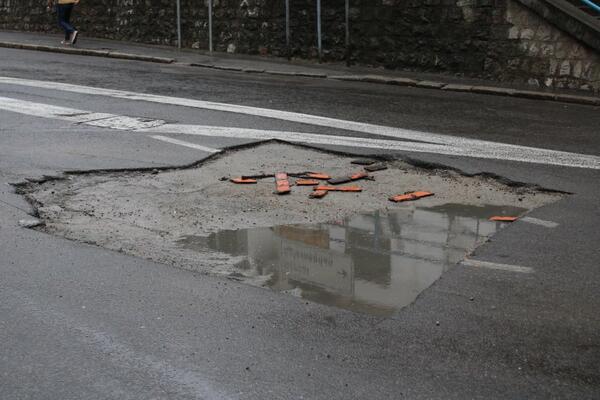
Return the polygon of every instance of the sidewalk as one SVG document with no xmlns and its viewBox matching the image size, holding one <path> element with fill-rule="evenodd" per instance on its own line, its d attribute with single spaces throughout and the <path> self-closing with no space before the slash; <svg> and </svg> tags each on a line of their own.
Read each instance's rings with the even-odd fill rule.
<svg viewBox="0 0 600 400">
<path fill-rule="evenodd" d="M 567 91 L 533 90 L 529 87 L 503 84 L 491 81 L 458 77 L 452 75 L 401 71 L 391 71 L 380 68 L 350 67 L 340 63 L 320 64 L 312 61 L 296 60 L 289 61 L 285 59 L 266 56 L 252 56 L 236 54 L 218 53 L 209 54 L 206 50 L 178 49 L 172 47 L 81 37 L 76 47 L 68 47 L 60 45 L 61 35 L 19 32 L 0 31 L 0 47 L 114 58 L 150 62 L 182 65 L 247 73 L 258 73 L 301 77 L 405 86 L 411 86 L 436 90 L 454 91 L 503 96 L 508 96 L 589 105 L 600 106 L 600 97 L 580 92 Z"/>
</svg>

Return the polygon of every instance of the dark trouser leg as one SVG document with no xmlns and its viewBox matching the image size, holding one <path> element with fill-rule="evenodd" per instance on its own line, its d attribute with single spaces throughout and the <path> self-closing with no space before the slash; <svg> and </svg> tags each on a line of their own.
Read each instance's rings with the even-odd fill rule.
<svg viewBox="0 0 600 400">
<path fill-rule="evenodd" d="M 70 23 L 71 12 L 73 8 L 73 4 L 68 4 L 66 5 L 58 5 L 57 8 L 59 21 L 59 25 L 64 29 L 65 33 L 65 39 L 66 41 L 70 40 L 70 36 L 75 30 L 73 26 Z"/>
</svg>

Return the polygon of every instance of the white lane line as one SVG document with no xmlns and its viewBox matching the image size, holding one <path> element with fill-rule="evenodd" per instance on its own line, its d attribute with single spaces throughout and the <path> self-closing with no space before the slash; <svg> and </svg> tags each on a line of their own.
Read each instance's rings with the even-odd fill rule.
<svg viewBox="0 0 600 400">
<path fill-rule="evenodd" d="M 89 95 L 98 95 L 131 100 L 151 102 L 163 104 L 242 114 L 339 129 L 371 134 L 399 139 L 426 142 L 434 144 L 452 146 L 468 153 L 472 157 L 492 158 L 504 160 L 594 169 L 600 169 L 600 157 L 589 155 L 572 153 L 492 142 L 391 127 L 337 119 L 313 115 L 261 108 L 166 96 L 148 94 L 54 82 L 5 77 L 0 77 L 0 83 L 33 87 L 44 89 L 58 90 Z M 429 152 L 435 153 L 432 148 Z"/>
<path fill-rule="evenodd" d="M 393 140 L 374 139 L 340 136 L 324 135 L 320 134 L 286 131 L 261 130 L 253 129 L 213 126 L 193 125 L 166 124 L 160 127 L 144 129 L 142 131 L 147 133 L 180 134 L 210 137 L 263 140 L 277 139 L 291 142 L 313 144 L 368 148 L 392 150 L 400 150 L 422 152 L 434 152 L 448 154 L 456 154 L 459 150 L 449 146 L 414 142 L 408 142 Z"/>
<path fill-rule="evenodd" d="M 118 116 L 114 116 L 108 118 L 86 122 L 85 123 L 86 125 L 122 130 L 140 130 L 157 127 L 166 123 L 162 120 L 149 119 L 136 117 Z"/>
<path fill-rule="evenodd" d="M 152 135 L 151 138 L 163 141 L 169 143 L 173 144 L 187 147 L 211 153 L 216 153 L 221 152 L 221 150 L 200 145 L 167 137 L 159 135 Z"/>
<path fill-rule="evenodd" d="M 477 158 L 507 160 L 523 162 L 536 162 L 544 164 L 555 164 L 559 161 L 554 158 L 540 157 L 532 159 L 532 155 L 523 156 L 523 154 L 496 148 L 492 145 L 484 149 L 473 149 L 469 147 L 462 147 L 449 145 L 393 140 L 363 138 L 285 131 L 260 130 L 243 128 L 177 124 L 167 124 L 145 130 L 152 133 L 197 135 L 204 136 L 263 140 L 276 139 L 300 143 L 381 149 L 392 151 L 400 151 L 430 153 Z M 598 158 L 596 167 L 587 167 L 600 169 L 600 158 Z"/>
<path fill-rule="evenodd" d="M 107 113 L 97 113 L 79 109 L 62 107 L 10 98 L 4 97 L 0 97 L 0 109 L 3 110 L 27 115 L 36 117 L 56 119 L 62 120 L 74 123 L 120 130 L 136 130 L 155 127 L 165 124 L 165 121 L 134 117 L 121 116 Z"/>
<path fill-rule="evenodd" d="M 524 217 L 519 219 L 519 221 L 521 221 L 533 224 L 538 225 L 549 228 L 555 228 L 559 226 L 559 224 L 555 222 L 536 218 L 530 217 Z"/>
<path fill-rule="evenodd" d="M 459 154 L 462 150 L 450 146 L 402 141 L 323 135 L 308 133 L 285 131 L 274 131 L 213 126 L 167 124 L 162 120 L 141 119 L 104 113 L 93 113 L 88 111 L 55 106 L 4 97 L 0 97 L 0 109 L 33 116 L 64 120 L 80 124 L 113 129 L 134 131 L 150 133 L 198 135 L 208 137 L 231 138 L 263 140 L 277 139 L 300 143 L 381 149 L 423 152 L 433 152 L 441 154 Z M 152 138 L 179 145 L 190 144 L 186 146 L 206 151 L 217 151 L 210 148 L 174 139 L 167 138 L 161 135 L 157 135 Z"/>
<path fill-rule="evenodd" d="M 17 113 L 24 114 L 36 117 L 58 119 L 76 123 L 83 123 L 95 120 L 99 120 L 111 117 L 115 115 L 103 113 L 94 113 L 87 111 L 72 108 L 68 108 L 33 102 L 4 97 L 0 97 L 0 109 Z"/>
<path fill-rule="evenodd" d="M 0 97 L 0 109 L 33 116 L 64 120 L 80 124 L 112 129 L 125 130 L 155 134 L 178 134 L 197 135 L 209 137 L 233 138 L 263 140 L 278 139 L 293 142 L 321 145 L 331 145 L 392 150 L 401 151 L 428 152 L 455 155 L 460 153 L 467 155 L 464 150 L 450 146 L 426 143 L 338 136 L 323 135 L 310 133 L 283 131 L 274 131 L 213 126 L 167 124 L 162 120 L 143 119 L 104 113 L 94 113 L 84 110 L 53 106 L 45 104 L 3 97 Z M 189 142 L 178 141 L 180 145 Z M 176 139 L 172 139 L 170 143 L 175 143 Z"/>
<path fill-rule="evenodd" d="M 482 261 L 471 259 L 466 259 L 461 262 L 462 265 L 470 267 L 491 269 L 522 273 L 532 273 L 534 272 L 533 268 L 514 265 L 505 264 L 497 263 Z"/>
<path fill-rule="evenodd" d="M 8 98 L 0 97 L 0 109 L 41 117 L 65 120 L 80 124 L 113 129 L 134 131 L 155 134 L 177 134 L 196 135 L 208 137 L 231 138 L 262 140 L 277 139 L 299 143 L 380 149 L 398 151 L 421 152 L 497 159 L 497 155 L 493 153 L 481 152 L 474 153 L 468 149 L 446 145 L 392 140 L 337 136 L 298 132 L 259 130 L 253 129 L 195 125 L 167 124 L 162 120 L 143 119 L 104 113 L 94 113 L 78 109 L 73 109 Z M 189 142 L 178 141 L 179 146 Z M 176 144 L 176 139 L 172 139 L 170 143 Z M 191 143 L 189 147 L 200 148 Z"/>
<path fill-rule="evenodd" d="M 198 135 L 202 136 L 261 140 L 276 139 L 318 145 L 328 145 L 380 149 L 395 151 L 420 152 L 492 159 L 507 159 L 517 161 L 532 161 L 527 158 L 520 158 L 511 152 L 507 154 L 492 148 L 485 150 L 473 150 L 467 147 L 460 147 L 448 145 L 392 140 L 326 135 L 310 133 L 283 131 L 274 131 L 240 128 L 195 125 L 169 124 L 162 120 L 129 117 L 105 113 L 95 113 L 83 110 L 61 107 L 4 97 L 0 97 L 0 109 L 40 117 L 59 119 L 86 125 L 122 130 L 145 132 L 155 134 L 175 134 Z"/>
</svg>

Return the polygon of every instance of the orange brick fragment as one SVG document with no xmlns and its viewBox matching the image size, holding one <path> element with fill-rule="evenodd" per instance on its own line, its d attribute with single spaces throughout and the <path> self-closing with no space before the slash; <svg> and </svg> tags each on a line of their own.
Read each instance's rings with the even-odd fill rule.
<svg viewBox="0 0 600 400">
<path fill-rule="evenodd" d="M 434 193 L 423 191 L 414 191 L 416 192 L 411 192 L 404 194 L 393 196 L 388 199 L 391 201 L 396 202 L 413 201 L 422 198 L 435 195 L 434 194 Z"/>
<path fill-rule="evenodd" d="M 323 173 L 313 172 L 308 172 L 307 174 L 306 172 L 306 177 L 314 179 L 325 180 L 327 180 L 331 178 L 331 176 Z"/>
<path fill-rule="evenodd" d="M 359 172 L 350 176 L 351 180 L 356 180 L 365 178 L 369 176 L 367 173 L 363 172 Z"/>
<path fill-rule="evenodd" d="M 491 221 L 500 222 L 513 222 L 519 219 L 517 218 L 519 217 L 505 216 L 494 216 L 488 219 Z"/>
<path fill-rule="evenodd" d="M 276 173 L 275 175 L 276 187 L 276 193 L 279 194 L 285 194 L 290 193 L 291 189 L 290 188 L 290 184 L 288 179 L 288 175 L 285 173 Z"/>
<path fill-rule="evenodd" d="M 319 185 L 320 182 L 318 180 L 310 179 L 297 179 L 295 183 L 299 186 L 312 186 Z"/>
<path fill-rule="evenodd" d="M 229 180 L 233 183 L 240 184 L 256 184 L 257 182 L 257 180 L 255 179 L 243 178 L 233 178 Z"/>
</svg>

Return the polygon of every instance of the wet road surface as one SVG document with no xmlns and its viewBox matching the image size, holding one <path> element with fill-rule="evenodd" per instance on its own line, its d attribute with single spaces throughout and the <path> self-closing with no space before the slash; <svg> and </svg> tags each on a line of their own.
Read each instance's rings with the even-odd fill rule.
<svg viewBox="0 0 600 400">
<path fill-rule="evenodd" d="M 230 275 L 239 280 L 255 282 L 257 277 L 266 277 L 263 286 L 322 304 L 375 315 L 390 315 L 413 302 L 419 294 L 437 280 L 441 275 L 496 232 L 505 223 L 489 221 L 490 216 L 522 214 L 526 209 L 515 207 L 486 206 L 482 207 L 459 204 L 448 204 L 431 208 L 404 209 L 396 211 L 363 213 L 339 221 L 310 225 L 285 225 L 272 227 L 221 231 L 207 236 L 187 236 L 179 241 L 180 246 L 202 253 L 212 250 L 243 258 L 236 263 L 236 270 Z"/>
<path fill-rule="evenodd" d="M 344 146 L 358 154 L 381 152 L 430 164 L 439 163 L 471 173 L 488 173 L 573 194 L 535 211 L 531 217 L 558 224 L 554 227 L 520 223 L 501 230 L 472 256 L 477 260 L 532 268 L 536 272 L 526 274 L 457 265 L 419 295 L 413 304 L 383 317 L 323 305 L 225 279 L 196 274 L 19 227 L 18 220 L 28 217 L 29 205 L 7 185 L 0 187 L 0 341 L 0 384 L 5 398 L 117 399 L 174 398 L 236 399 L 463 398 L 598 398 L 600 392 L 599 283 L 600 239 L 598 206 L 600 174 L 598 170 L 431 153 Z M 435 134 L 600 156 L 599 117 L 598 108 L 507 98 L 295 78 L 259 77 L 178 67 L 1 49 L 0 76 L 65 83 L 304 113 Z M 0 84 L 0 96 L 21 101 L 21 112 L 0 110 L 0 177 L 4 183 L 67 170 L 130 168 L 186 164 L 208 156 L 209 150 L 250 141 L 242 138 L 154 134 L 202 146 L 204 150 L 157 139 L 126 129 L 114 129 L 31 115 L 43 104 L 102 113 L 184 124 L 302 132 L 307 124 L 189 107 L 126 100 L 18 85 Z M 322 126 L 311 126 L 311 133 L 384 139 L 372 133 L 357 134 Z"/>
</svg>

